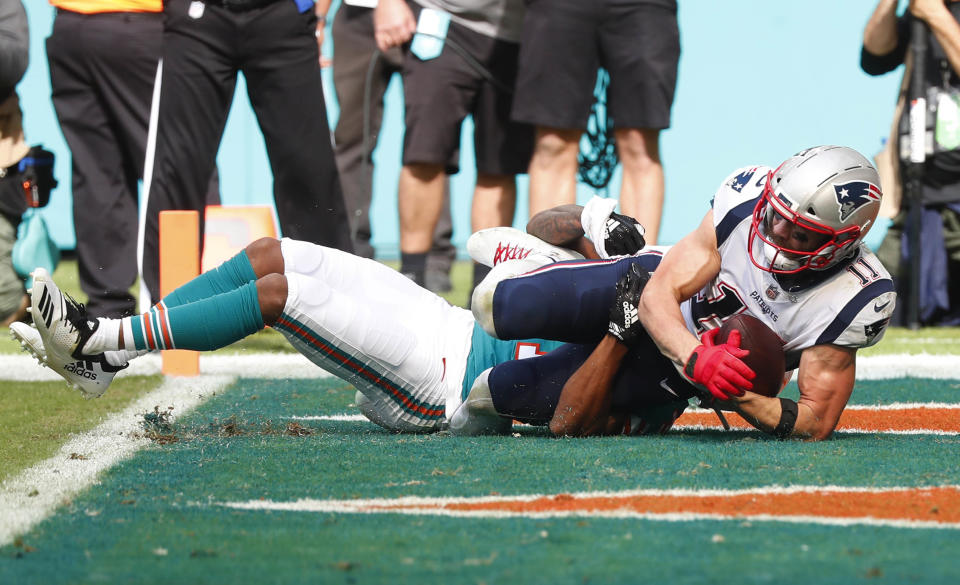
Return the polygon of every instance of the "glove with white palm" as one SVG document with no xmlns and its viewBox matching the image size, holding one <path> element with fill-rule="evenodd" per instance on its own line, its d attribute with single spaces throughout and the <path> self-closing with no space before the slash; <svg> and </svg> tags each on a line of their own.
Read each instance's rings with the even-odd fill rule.
<svg viewBox="0 0 960 585">
<path fill-rule="evenodd" d="M 587 238 L 593 242 L 597 252 L 602 258 L 626 255 L 632 255 L 644 247 L 645 243 L 643 226 L 633 218 L 613 212 L 617 204 L 617 199 L 594 197 L 585 205 L 581 214 L 581 225 Z"/>
</svg>

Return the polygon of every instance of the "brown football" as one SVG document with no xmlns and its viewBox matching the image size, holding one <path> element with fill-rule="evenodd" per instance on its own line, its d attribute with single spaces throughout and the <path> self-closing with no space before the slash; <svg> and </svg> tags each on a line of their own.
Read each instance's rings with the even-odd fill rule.
<svg viewBox="0 0 960 585">
<path fill-rule="evenodd" d="M 744 358 L 744 362 L 757 374 L 753 382 L 753 392 L 769 396 L 776 396 L 782 388 L 785 371 L 785 357 L 782 341 L 777 334 L 758 319 L 748 314 L 737 314 L 723 323 L 716 338 L 716 343 L 724 343 L 732 330 L 739 330 L 741 335 L 740 347 L 751 352 Z"/>
</svg>

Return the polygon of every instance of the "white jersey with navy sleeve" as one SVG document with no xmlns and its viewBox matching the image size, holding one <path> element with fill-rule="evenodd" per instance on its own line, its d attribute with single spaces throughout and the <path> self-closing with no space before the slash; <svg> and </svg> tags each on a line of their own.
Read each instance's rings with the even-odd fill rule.
<svg viewBox="0 0 960 585">
<path fill-rule="evenodd" d="M 778 275 L 759 269 L 750 260 L 747 247 L 753 212 L 760 197 L 770 168 L 758 166 L 740 168 L 727 178 L 713 197 L 713 217 L 721 259 L 721 271 L 696 295 L 682 304 L 681 310 L 689 330 L 699 337 L 705 330 L 716 327 L 732 315 L 746 312 L 760 319 L 784 340 L 788 369 L 797 368 L 802 350 L 825 343 L 854 348 L 872 346 L 882 337 L 895 306 L 896 296 L 891 278 L 874 254 L 864 244 L 848 259 L 824 271 L 805 273 L 803 277 Z"/>
</svg>

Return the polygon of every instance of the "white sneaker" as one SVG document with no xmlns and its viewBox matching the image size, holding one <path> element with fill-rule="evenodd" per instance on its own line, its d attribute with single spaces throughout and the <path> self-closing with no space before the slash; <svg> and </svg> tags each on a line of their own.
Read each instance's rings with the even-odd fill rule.
<svg viewBox="0 0 960 585">
<path fill-rule="evenodd" d="M 117 372 L 127 367 L 125 366 L 111 366 L 103 359 L 92 358 L 65 362 L 58 360 L 48 360 L 41 336 L 37 329 L 23 322 L 15 322 L 10 325 L 10 330 L 13 338 L 19 341 L 23 349 L 33 355 L 41 364 L 45 365 L 65 379 L 73 387 L 79 390 L 87 398 L 93 398 L 101 396 L 109 386 Z"/>
<path fill-rule="evenodd" d="M 475 380 L 467 397 L 450 418 L 449 431 L 452 435 L 466 436 L 489 435 L 501 435 L 508 434 L 512 427 L 512 418 L 500 416 L 494 407 L 488 383 L 488 376 L 493 368 L 489 368 L 480 374 Z"/>
<path fill-rule="evenodd" d="M 467 251 L 476 262 L 492 268 L 503 262 L 514 260 L 524 259 L 533 254 L 541 254 L 551 258 L 553 262 L 568 260 L 577 260 L 585 258 L 580 254 L 571 250 L 552 245 L 532 235 L 512 227 L 495 227 L 481 230 L 471 235 L 466 243 Z"/>
</svg>

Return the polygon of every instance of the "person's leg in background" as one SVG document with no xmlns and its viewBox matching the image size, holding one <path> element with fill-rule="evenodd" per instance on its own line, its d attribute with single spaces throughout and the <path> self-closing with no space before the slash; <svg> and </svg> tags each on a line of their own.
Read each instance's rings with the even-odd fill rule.
<svg viewBox="0 0 960 585">
<path fill-rule="evenodd" d="M 136 301 L 130 292 L 137 275 L 138 180 L 142 177 L 152 94 L 161 47 L 163 22 L 161 13 L 129 13 L 121 12 L 85 15 L 59 10 L 47 46 L 53 102 L 62 131 L 71 151 L 73 208 L 80 285 L 88 297 L 87 307 L 91 315 L 117 317 L 134 314 Z"/>
<path fill-rule="evenodd" d="M 8 326 L 11 322 L 24 319 L 27 315 L 26 309 L 29 305 L 29 297 L 25 294 L 23 281 L 15 271 L 12 259 L 12 250 L 17 237 L 17 223 L 4 213 L 0 213 L 0 326 Z"/>
<path fill-rule="evenodd" d="M 481 54 L 489 55 L 484 63 L 497 83 L 484 80 L 472 111 L 475 129 L 475 145 L 477 178 L 472 205 L 472 232 L 491 227 L 512 226 L 516 207 L 516 176 L 525 172 L 529 164 L 533 147 L 533 126 L 511 120 L 512 89 L 516 82 L 520 48 L 518 44 L 497 39 L 485 39 L 485 46 Z M 489 267 L 474 262 L 473 288 L 489 273 Z"/>
<path fill-rule="evenodd" d="M 636 219 L 646 228 L 645 239 L 648 245 L 657 244 L 664 200 L 664 175 L 658 143 L 660 130 L 670 126 L 670 112 L 675 91 L 680 51 L 676 4 L 653 3 L 648 0 L 635 0 L 625 3 L 608 3 L 599 29 L 600 63 L 610 74 L 610 82 L 607 92 L 609 115 L 613 121 L 618 154 L 622 165 L 622 180 L 620 192 L 620 212 Z"/>
<path fill-rule="evenodd" d="M 943 325 L 954 326 L 960 323 L 960 202 L 946 203 L 941 211 L 945 247 L 947 256 L 947 283 L 949 308 L 943 321 Z"/>
<path fill-rule="evenodd" d="M 274 180 L 274 198 L 281 231 L 287 237 L 353 252 L 349 224 L 330 137 L 323 91 L 318 49 L 314 34 L 317 18 L 312 9 L 300 12 L 294 2 L 275 2 L 262 8 L 239 14 L 244 20 L 235 40 L 245 58 L 241 68 L 247 81 L 249 98 L 265 140 Z"/>
<path fill-rule="evenodd" d="M 531 0 L 527 4 L 520 47 L 518 72 L 512 107 L 512 119 L 536 126 L 534 146 L 529 165 L 530 189 L 530 216 L 558 205 L 576 203 L 579 142 L 589 116 L 599 63 L 596 35 L 599 19 L 594 3 L 584 3 L 577 0 Z"/>
<path fill-rule="evenodd" d="M 399 47 L 378 55 L 371 71 L 371 63 L 376 51 L 371 8 L 341 4 L 332 23 L 334 48 L 333 61 L 334 89 L 340 108 L 334 135 L 335 143 L 334 149 L 351 226 L 351 235 L 356 254 L 373 259 L 372 232 L 369 212 L 372 200 L 373 151 L 377 144 L 384 110 L 383 98 L 394 73 L 400 73 L 403 56 Z M 452 221 L 449 202 L 449 182 L 445 185 L 443 206 L 427 258 L 425 282 L 427 288 L 435 292 L 451 291 L 450 272 L 457 251 L 452 242 Z M 366 131 L 368 135 L 364 141 L 364 113 L 367 117 Z"/>
<path fill-rule="evenodd" d="M 334 51 L 332 64 L 335 95 L 339 105 L 339 115 L 334 132 L 334 150 L 343 189 L 344 198 L 351 226 L 351 233 L 356 255 L 373 259 L 374 251 L 370 241 L 372 233 L 369 214 L 372 199 L 373 151 L 377 145 L 384 109 L 383 98 L 393 74 L 399 71 L 402 55 L 398 47 L 384 53 L 376 54 L 371 8 L 342 4 L 337 11 L 332 24 Z"/>
<path fill-rule="evenodd" d="M 530 207 L 529 212 L 531 217 L 539 212 L 560 205 L 576 203 L 576 195 L 579 143 L 582 133 L 582 129 L 569 129 L 538 127 L 536 131 L 536 140 L 532 158 L 528 170 L 530 179 L 529 198 Z"/>
<path fill-rule="evenodd" d="M 234 25 L 237 14 L 208 4 L 200 18 L 188 17 L 189 0 L 167 0 L 164 5 L 164 27 L 162 69 L 160 78 L 159 105 L 153 149 L 148 143 L 148 154 L 153 151 L 153 158 L 145 162 L 145 198 L 141 275 L 150 298 L 140 297 L 140 306 L 143 311 L 160 298 L 159 279 L 159 213 L 164 210 L 197 210 L 200 214 L 200 235 L 203 235 L 203 215 L 210 179 L 215 167 L 215 159 L 236 84 L 236 71 L 231 62 L 230 54 L 237 40 Z"/>
<path fill-rule="evenodd" d="M 444 182 L 446 178 L 442 165 L 425 163 L 407 163 L 402 167 L 398 188 L 398 207 L 400 227 L 401 272 L 421 286 L 425 285 L 425 276 L 427 255 L 432 243 L 432 235 L 442 209 Z"/>
<path fill-rule="evenodd" d="M 659 129 L 616 128 L 615 133 L 617 150 L 622 166 L 622 179 L 620 191 L 620 213 L 638 220 L 645 229 L 644 239 L 649 244 L 656 244 L 658 238 L 664 199 L 664 175 L 659 153 Z"/>
<path fill-rule="evenodd" d="M 451 210 L 450 182 L 448 177 L 444 184 L 442 208 L 433 235 L 432 244 L 427 256 L 424 286 L 429 290 L 436 293 L 450 292 L 453 288 L 451 277 L 451 270 L 457 255 L 457 250 L 452 241 L 453 235 L 453 228 Z"/>
<path fill-rule="evenodd" d="M 443 198 L 446 176 L 458 172 L 457 160 L 460 142 L 460 127 L 478 90 L 478 76 L 455 51 L 445 49 L 436 57 L 425 61 L 409 53 L 405 54 L 403 69 L 406 129 L 404 136 L 403 165 L 398 188 L 398 205 L 400 220 L 401 271 L 421 284 L 425 284 L 427 257 L 444 203 Z M 469 31 L 452 22 L 448 31 L 448 39 L 454 39 L 472 53 L 471 47 L 462 39 Z"/>
</svg>

